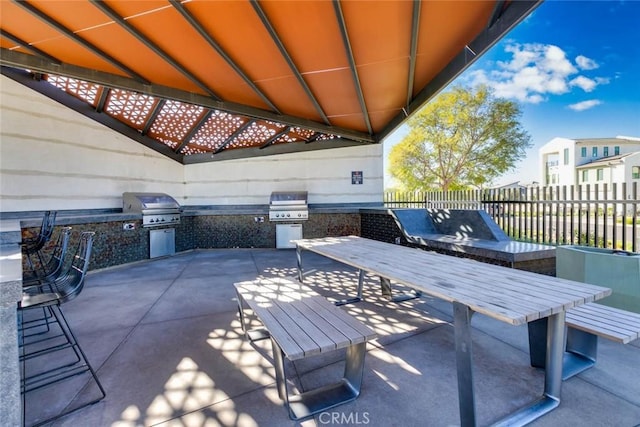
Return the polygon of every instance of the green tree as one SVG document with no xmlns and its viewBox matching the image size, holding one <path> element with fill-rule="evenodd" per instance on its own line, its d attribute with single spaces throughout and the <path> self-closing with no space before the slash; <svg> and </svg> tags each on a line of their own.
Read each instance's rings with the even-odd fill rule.
<svg viewBox="0 0 640 427">
<path fill-rule="evenodd" d="M 513 167 L 518 160 L 525 156 L 525 150 L 531 145 L 529 136 L 519 122 L 521 112 L 518 104 L 508 100 L 494 97 L 492 91 L 487 86 L 479 86 L 475 90 L 456 86 L 429 103 L 408 121 L 410 130 L 407 136 L 391 149 L 389 156 L 389 172 L 407 191 L 440 189 L 444 191 L 484 186 Z"/>
</svg>

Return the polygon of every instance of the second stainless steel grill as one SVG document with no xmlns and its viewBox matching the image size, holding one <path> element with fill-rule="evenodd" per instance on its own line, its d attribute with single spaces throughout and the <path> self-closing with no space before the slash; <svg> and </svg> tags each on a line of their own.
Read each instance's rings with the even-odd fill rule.
<svg viewBox="0 0 640 427">
<path fill-rule="evenodd" d="M 142 213 L 143 227 L 155 227 L 179 224 L 181 219 L 181 208 L 177 201 L 172 197 L 164 193 L 145 193 L 125 192 L 123 195 L 123 213 Z"/>
<path fill-rule="evenodd" d="M 308 220 L 309 213 L 307 201 L 308 195 L 307 191 L 283 191 L 281 192 L 272 192 L 270 199 L 269 220 L 272 221 L 295 221 Z"/>
</svg>

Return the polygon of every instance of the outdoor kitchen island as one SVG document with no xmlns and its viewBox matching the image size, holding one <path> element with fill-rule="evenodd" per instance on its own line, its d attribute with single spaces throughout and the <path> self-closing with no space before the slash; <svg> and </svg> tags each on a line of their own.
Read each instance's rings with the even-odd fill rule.
<svg viewBox="0 0 640 427">
<path fill-rule="evenodd" d="M 61 227 L 70 226 L 77 231 L 96 231 L 90 270 L 103 268 L 150 259 L 150 231 L 175 228 L 175 253 L 197 249 L 258 248 L 276 248 L 276 225 L 284 222 L 269 221 L 269 205 L 214 206 L 182 206 L 180 221 L 167 226 L 143 227 L 143 214 L 139 212 L 123 212 L 119 209 L 104 210 L 58 211 L 54 232 L 54 237 Z M 314 206 L 309 205 L 309 219 L 304 222 L 303 238 L 360 234 L 360 207 L 349 205 Z M 14 218 L 11 222 L 16 224 L 14 233 L 19 237 L 20 234 L 37 234 L 42 218 L 33 213 L 27 212 Z"/>
</svg>

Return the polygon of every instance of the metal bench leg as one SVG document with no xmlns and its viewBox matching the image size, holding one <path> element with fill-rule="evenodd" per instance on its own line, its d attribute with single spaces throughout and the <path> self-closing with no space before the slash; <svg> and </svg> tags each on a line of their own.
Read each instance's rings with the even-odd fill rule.
<svg viewBox="0 0 640 427">
<path fill-rule="evenodd" d="M 564 364 L 563 379 L 567 379 L 595 365 L 597 356 L 598 336 L 587 332 L 572 328 L 568 328 L 567 333 L 566 350 Z"/>
<path fill-rule="evenodd" d="M 285 370 L 284 365 L 284 353 L 273 338 L 271 340 L 272 344 L 274 363 L 275 370 L 276 376 L 276 383 L 279 397 L 284 401 L 288 409 L 289 405 L 288 392 L 286 382 Z"/>
<path fill-rule="evenodd" d="M 273 351 L 277 385 L 279 397 L 284 400 L 289 413 L 289 417 L 293 420 L 305 419 L 339 405 L 355 400 L 360 394 L 364 370 L 364 362 L 366 351 L 366 342 L 359 343 L 348 347 L 345 362 L 344 376 L 339 382 L 297 394 L 290 394 L 288 390 L 284 353 L 272 337 Z"/>
<path fill-rule="evenodd" d="M 566 380 L 576 375 L 593 366 L 596 362 L 597 346 L 597 336 L 593 334 L 572 328 L 567 328 L 566 339 L 566 350 L 563 356 L 563 372 L 562 379 Z M 544 318 L 528 323 L 530 358 L 531 366 L 533 367 L 545 369 L 546 363 L 547 318 Z"/>
<path fill-rule="evenodd" d="M 366 343 L 364 342 L 348 347 L 346 357 L 344 375 L 343 380 L 346 386 L 350 388 L 353 394 L 353 399 L 359 396 L 363 379 L 364 371 L 364 362 L 366 351 Z"/>
<path fill-rule="evenodd" d="M 252 342 L 258 341 L 264 339 L 271 337 L 269 333 L 265 328 L 263 328 L 248 330 L 247 325 L 246 317 L 244 311 L 243 299 L 240 293 L 236 292 L 238 305 L 238 311 L 242 329 L 248 339 Z"/>
</svg>

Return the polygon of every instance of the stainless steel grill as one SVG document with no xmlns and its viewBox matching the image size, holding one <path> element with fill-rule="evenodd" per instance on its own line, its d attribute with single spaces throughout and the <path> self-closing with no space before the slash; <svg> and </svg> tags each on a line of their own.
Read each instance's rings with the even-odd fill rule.
<svg viewBox="0 0 640 427">
<path fill-rule="evenodd" d="M 284 191 L 280 192 L 272 192 L 270 199 L 269 220 L 278 222 L 285 221 L 295 221 L 308 220 L 309 213 L 307 201 L 308 195 L 307 191 Z"/>
<path fill-rule="evenodd" d="M 123 195 L 123 213 L 142 213 L 143 227 L 158 227 L 179 224 L 181 220 L 181 210 L 180 206 L 176 200 L 170 196 L 164 193 L 145 193 L 125 192 Z"/>
</svg>

